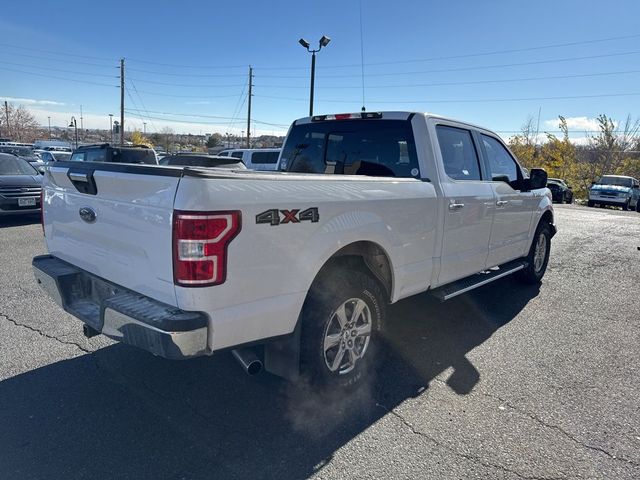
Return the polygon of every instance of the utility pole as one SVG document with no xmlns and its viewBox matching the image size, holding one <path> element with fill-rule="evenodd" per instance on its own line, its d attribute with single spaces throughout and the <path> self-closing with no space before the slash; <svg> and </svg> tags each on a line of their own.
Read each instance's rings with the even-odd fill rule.
<svg viewBox="0 0 640 480">
<path fill-rule="evenodd" d="M 125 59 L 121 57 L 120 64 L 120 145 L 124 145 L 124 130 L 125 126 L 124 119 L 124 105 L 125 83 L 125 71 L 124 69 Z"/>
<path fill-rule="evenodd" d="M 81 131 L 81 135 L 84 140 L 84 135 L 83 120 L 83 116 L 82 105 L 80 105 L 80 112 L 81 128 L 80 126 Z"/>
<path fill-rule="evenodd" d="M 143 123 L 143 133 L 146 137 L 146 124 L 148 123 L 144 122 Z"/>
<path fill-rule="evenodd" d="M 249 70 L 249 80 L 248 99 L 248 103 L 247 126 L 247 142 L 246 147 L 250 149 L 250 137 L 251 117 L 251 113 L 252 91 L 252 79 L 253 75 L 252 72 L 252 68 L 250 65 Z"/>
<path fill-rule="evenodd" d="M 50 118 L 52 117 L 48 116 L 47 119 L 48 117 L 48 127 L 49 139 L 51 139 L 51 123 Z"/>
<path fill-rule="evenodd" d="M 109 115 L 110 125 L 110 143 L 113 144 L 113 124 L 112 120 L 113 118 L 113 114 L 107 114 Z"/>
<path fill-rule="evenodd" d="M 9 116 L 8 103 L 5 99 L 4 106 L 5 106 L 6 124 L 6 133 L 7 137 L 10 137 L 10 133 Z"/>
</svg>

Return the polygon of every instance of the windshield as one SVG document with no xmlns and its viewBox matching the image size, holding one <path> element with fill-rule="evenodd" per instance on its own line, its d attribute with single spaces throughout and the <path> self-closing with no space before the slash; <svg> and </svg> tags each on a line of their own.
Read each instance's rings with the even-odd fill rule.
<svg viewBox="0 0 640 480">
<path fill-rule="evenodd" d="M 38 175 L 37 171 L 27 162 L 19 158 L 13 156 L 7 155 L 0 155 L 0 175 Z"/>
<path fill-rule="evenodd" d="M 37 157 L 30 148 L 26 147 L 16 146 L 0 146 L 0 152 L 7 153 L 21 157 L 37 159 Z"/>
<path fill-rule="evenodd" d="M 416 150 L 410 122 L 403 120 L 347 120 L 343 121 L 323 121 L 293 126 L 282 151 L 280 168 L 289 172 L 310 173 L 345 174 L 398 177 L 418 177 L 419 173 Z"/>
<path fill-rule="evenodd" d="M 624 177 L 612 176 L 603 176 L 597 183 L 601 185 L 613 185 L 627 187 L 633 187 L 633 179 Z"/>
</svg>

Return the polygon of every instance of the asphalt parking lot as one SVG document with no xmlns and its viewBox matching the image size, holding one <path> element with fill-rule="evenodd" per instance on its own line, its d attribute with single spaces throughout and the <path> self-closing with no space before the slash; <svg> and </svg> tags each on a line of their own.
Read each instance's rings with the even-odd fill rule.
<svg viewBox="0 0 640 480">
<path fill-rule="evenodd" d="M 31 257 L 46 252 L 38 219 L 0 220 L 0 478 L 5 480 L 53 478 L 76 479 L 347 478 L 492 478 L 519 479 L 586 478 L 640 478 L 640 214 L 574 206 L 556 207 L 558 234 L 554 239 L 549 269 L 542 285 L 526 287 L 505 279 L 440 305 L 426 294 L 401 302 L 390 309 L 392 355 L 377 382 L 348 397 L 336 392 L 314 393 L 266 374 L 248 378 L 228 354 L 173 363 L 99 337 L 84 339 L 79 322 L 63 312 L 40 292 L 31 274 Z"/>
</svg>

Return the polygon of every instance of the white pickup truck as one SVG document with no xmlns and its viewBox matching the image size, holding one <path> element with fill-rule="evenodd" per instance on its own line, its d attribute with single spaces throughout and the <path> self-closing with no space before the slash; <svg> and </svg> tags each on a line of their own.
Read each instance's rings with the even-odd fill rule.
<svg viewBox="0 0 640 480">
<path fill-rule="evenodd" d="M 316 116 L 295 121 L 289 131 L 280 158 L 281 172 L 270 172 L 97 163 L 56 162 L 46 168 L 43 192 L 43 226 L 49 254 L 32 260 L 36 279 L 63 309 L 82 320 L 86 336 L 101 334 L 167 358 L 180 359 L 230 350 L 250 374 L 265 366 L 266 370 L 293 380 L 302 372 L 320 383 L 353 384 L 380 363 L 381 329 L 394 327 L 385 323 L 385 305 L 427 290 L 444 300 L 513 273 L 524 282 L 539 282 L 545 272 L 555 228 L 551 198 L 544 170 L 533 169 L 529 178 L 498 136 L 481 127 L 423 113 L 383 112 Z"/>
</svg>

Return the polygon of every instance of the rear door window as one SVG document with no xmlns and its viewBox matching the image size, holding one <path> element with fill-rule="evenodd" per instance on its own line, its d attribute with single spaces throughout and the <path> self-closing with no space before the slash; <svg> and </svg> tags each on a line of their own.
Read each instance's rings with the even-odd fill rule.
<svg viewBox="0 0 640 480">
<path fill-rule="evenodd" d="M 478 154 L 472 136 L 471 131 L 465 129 L 443 125 L 438 125 L 436 129 L 438 141 L 442 157 L 445 172 L 451 179 L 458 180 L 481 180 L 481 177 Z"/>
<path fill-rule="evenodd" d="M 85 152 L 74 152 L 71 157 L 70 160 L 71 161 L 84 161 L 85 157 Z"/>
<path fill-rule="evenodd" d="M 409 178 L 419 178 L 419 169 L 414 138 L 410 122 L 406 120 L 377 120 L 346 120 L 313 122 L 294 126 L 289 134 L 281 155 L 281 169 L 292 172 L 306 173 L 346 174 Z"/>
<path fill-rule="evenodd" d="M 253 152 L 251 158 L 251 164 L 276 164 L 279 156 L 279 152 Z"/>
<path fill-rule="evenodd" d="M 104 149 L 93 149 L 91 150 L 87 150 L 86 153 L 85 161 L 90 162 L 105 162 L 106 160 L 106 150 Z"/>
<path fill-rule="evenodd" d="M 232 157 L 242 159 L 243 157 L 243 152 L 232 152 L 231 155 Z"/>
</svg>

